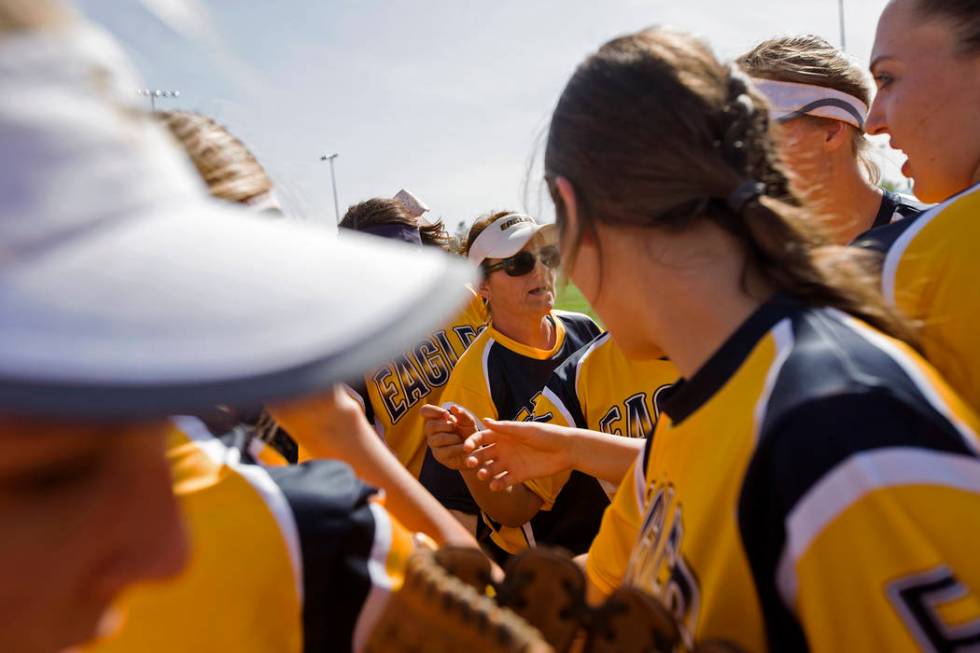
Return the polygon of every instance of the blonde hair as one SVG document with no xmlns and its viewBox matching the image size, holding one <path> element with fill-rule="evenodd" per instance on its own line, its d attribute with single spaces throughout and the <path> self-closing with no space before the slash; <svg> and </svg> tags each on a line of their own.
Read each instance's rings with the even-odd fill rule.
<svg viewBox="0 0 980 653">
<path fill-rule="evenodd" d="M 841 51 L 822 38 L 814 35 L 775 37 L 764 41 L 736 60 L 739 67 L 752 77 L 788 82 L 794 82 L 834 89 L 853 96 L 870 106 L 872 95 L 870 84 L 863 68 L 852 61 Z M 869 156 L 870 145 L 860 129 L 848 125 L 852 132 L 852 150 L 871 183 L 879 183 L 881 176 L 880 170 Z M 829 119 L 810 116 L 800 117 L 812 121 L 823 121 Z"/>
<path fill-rule="evenodd" d="M 227 201 L 245 204 L 272 191 L 273 184 L 265 170 L 246 146 L 223 126 L 211 118 L 197 113 L 185 111 L 157 112 L 158 117 L 184 148 L 200 175 L 207 184 L 213 196 Z"/>
<path fill-rule="evenodd" d="M 217 121 L 198 113 L 180 110 L 158 112 L 154 115 L 164 124 L 183 147 L 213 196 L 226 201 L 245 204 L 272 191 L 273 185 L 265 170 L 246 146 Z M 256 421 L 250 428 L 252 435 L 271 446 L 280 425 L 263 408 Z"/>
<path fill-rule="evenodd" d="M 59 2 L 51 0 L 0 0 L 0 35 L 4 35 L 19 31 L 44 29 L 66 23 L 77 18 L 76 14 Z"/>
</svg>

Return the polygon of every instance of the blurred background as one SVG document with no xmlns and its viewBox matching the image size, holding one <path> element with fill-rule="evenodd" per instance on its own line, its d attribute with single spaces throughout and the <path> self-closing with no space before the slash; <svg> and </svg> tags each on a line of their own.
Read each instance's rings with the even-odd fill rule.
<svg viewBox="0 0 980 653">
<path fill-rule="evenodd" d="M 608 38 L 654 24 L 667 24 L 703 35 L 727 59 L 776 34 L 816 33 L 839 45 L 864 66 L 868 62 L 876 20 L 887 0 L 815 0 L 806 4 L 765 0 L 497 0 L 493 2 L 416 0 L 358 0 L 251 2 L 230 0 L 76 0 L 81 9 L 116 35 L 131 53 L 150 91 L 163 91 L 159 97 L 145 97 L 148 106 L 197 110 L 218 119 L 244 140 L 274 176 L 287 209 L 301 218 L 333 224 L 336 220 L 328 157 L 333 154 L 340 216 L 351 204 L 375 195 L 390 196 L 403 187 L 413 190 L 453 232 L 491 209 L 521 209 L 551 221 L 553 213 L 540 180 L 540 153 L 550 111 L 575 65 Z M 907 184 L 898 171 L 902 157 L 879 143 L 886 184 L 903 189 Z"/>
</svg>

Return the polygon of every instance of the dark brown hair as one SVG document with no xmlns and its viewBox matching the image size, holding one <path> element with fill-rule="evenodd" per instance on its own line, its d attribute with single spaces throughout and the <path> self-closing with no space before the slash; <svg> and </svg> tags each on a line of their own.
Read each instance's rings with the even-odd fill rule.
<svg viewBox="0 0 980 653">
<path fill-rule="evenodd" d="M 739 67 L 752 77 L 778 81 L 802 83 L 829 88 L 854 96 L 869 106 L 871 102 L 871 87 L 863 68 L 852 61 L 841 51 L 822 38 L 814 35 L 774 37 L 762 42 L 736 60 Z M 852 150 L 873 184 L 877 183 L 881 176 L 879 168 L 871 159 L 868 153 L 870 146 L 860 129 L 848 125 L 852 132 Z M 805 120 L 813 122 L 823 122 L 830 119 L 812 116 L 800 116 Z"/>
<path fill-rule="evenodd" d="M 576 244 L 566 260 L 573 259 L 584 232 L 595 234 L 595 222 L 679 231 L 706 219 L 732 234 L 742 245 L 746 254 L 746 273 L 750 268 L 776 287 L 809 305 L 837 307 L 893 335 L 911 339 L 912 331 L 882 299 L 873 273 L 861 260 L 863 252 L 831 245 L 814 221 L 795 205 L 784 176 L 777 167 L 770 139 L 764 101 L 734 67 L 722 65 L 704 43 L 688 35 L 663 29 L 652 29 L 610 41 L 578 67 L 563 92 L 551 122 L 544 163 L 561 230 L 566 228 L 565 211 L 553 180 L 558 176 L 568 179 L 575 191 L 582 229 L 568 240 Z M 764 192 L 733 210 L 727 200 L 735 189 L 753 181 L 761 183 Z"/>
<path fill-rule="evenodd" d="M 959 36 L 957 50 L 962 54 L 973 56 L 980 54 L 980 7 L 977 0 L 915 0 L 914 7 L 922 15 L 931 19 L 944 19 L 950 23 Z"/>
<path fill-rule="evenodd" d="M 339 228 L 357 231 L 362 231 L 369 227 L 390 224 L 398 224 L 418 228 L 422 244 L 437 247 L 446 251 L 450 250 L 452 242 L 451 236 L 447 232 L 442 220 L 428 224 L 422 223 L 410 214 L 403 204 L 396 199 L 382 198 L 372 198 L 350 207 L 339 224 Z"/>
</svg>

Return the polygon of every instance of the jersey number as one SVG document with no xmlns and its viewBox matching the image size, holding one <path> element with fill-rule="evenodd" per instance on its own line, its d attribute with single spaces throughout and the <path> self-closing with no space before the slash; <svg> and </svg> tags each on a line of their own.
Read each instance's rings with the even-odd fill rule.
<svg viewBox="0 0 980 653">
<path fill-rule="evenodd" d="M 944 653 L 958 651 L 975 650 L 980 644 L 980 617 L 951 627 L 939 616 L 939 607 L 967 596 L 969 590 L 956 579 L 948 567 L 942 566 L 927 572 L 906 577 L 892 583 L 888 588 L 891 599 L 903 620 L 915 636 L 923 650 Z"/>
</svg>

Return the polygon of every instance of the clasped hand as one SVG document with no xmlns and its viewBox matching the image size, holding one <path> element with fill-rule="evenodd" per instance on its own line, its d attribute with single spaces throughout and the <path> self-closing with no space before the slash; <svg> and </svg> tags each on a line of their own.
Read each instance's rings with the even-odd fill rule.
<svg viewBox="0 0 980 653">
<path fill-rule="evenodd" d="M 558 426 L 533 422 L 498 421 L 488 418 L 482 420 L 483 430 L 477 430 L 476 421 L 468 412 L 457 406 L 451 406 L 447 409 L 426 404 L 422 409 L 427 440 L 436 460 L 450 468 L 460 470 L 476 470 L 478 479 L 488 481 L 491 490 L 502 491 L 525 481 L 548 476 L 568 470 L 571 466 L 568 430 Z"/>
</svg>

